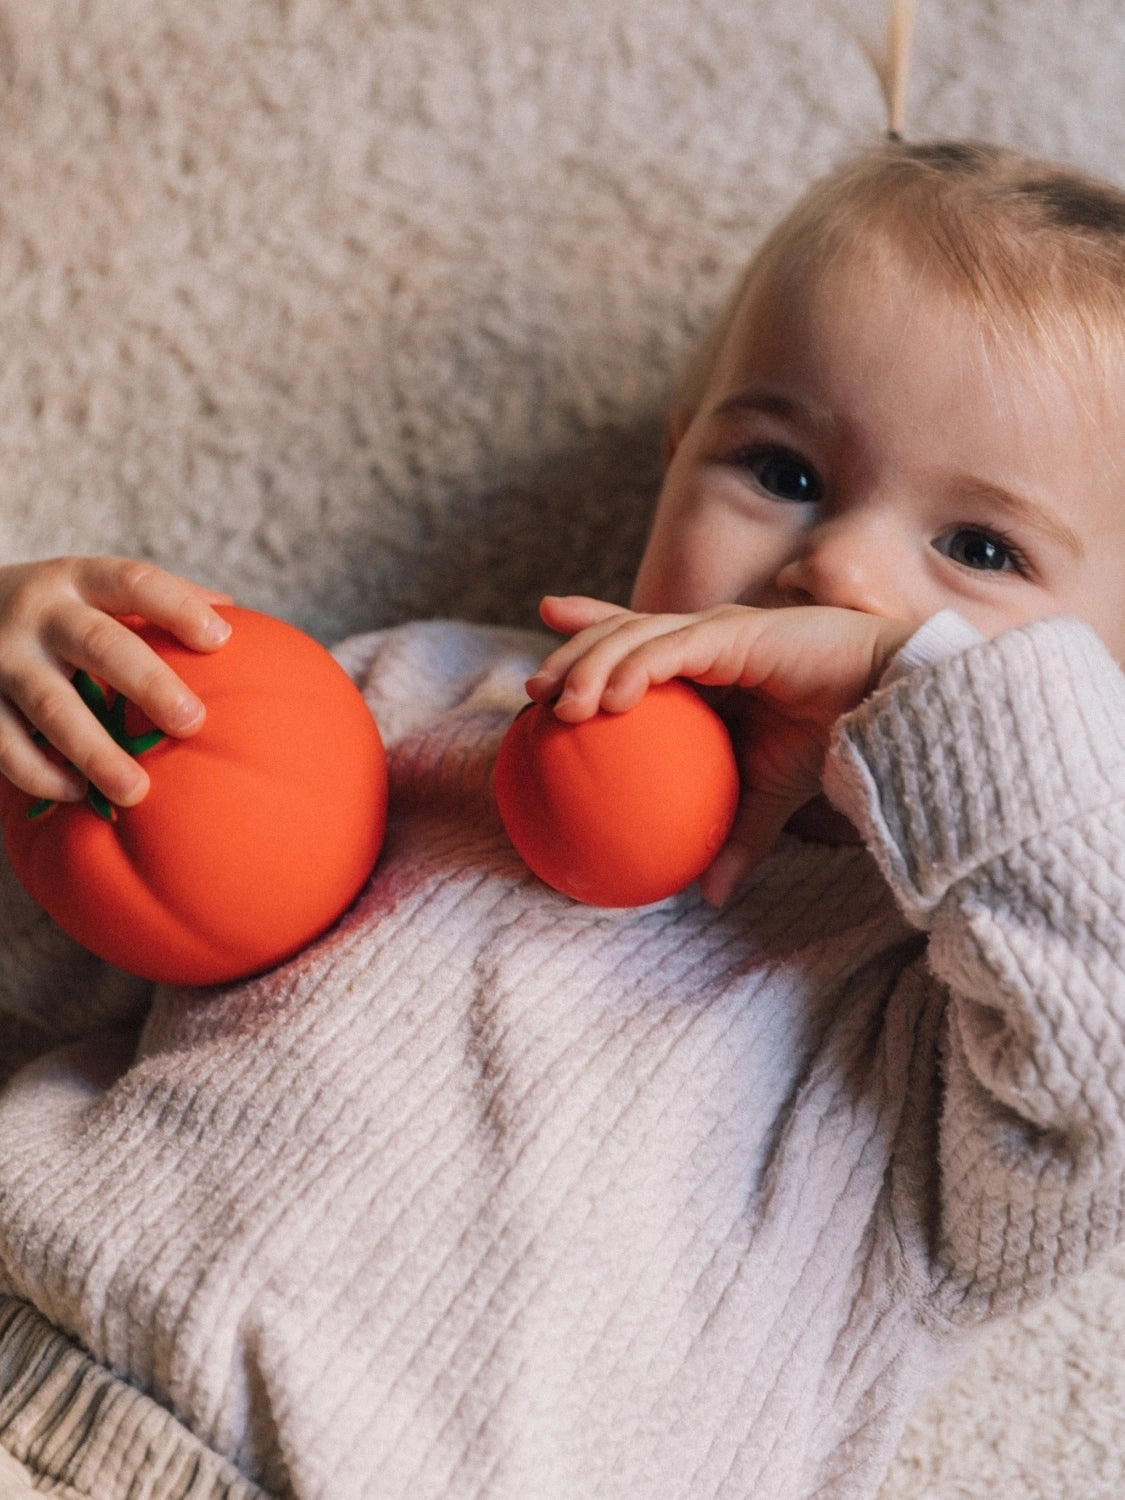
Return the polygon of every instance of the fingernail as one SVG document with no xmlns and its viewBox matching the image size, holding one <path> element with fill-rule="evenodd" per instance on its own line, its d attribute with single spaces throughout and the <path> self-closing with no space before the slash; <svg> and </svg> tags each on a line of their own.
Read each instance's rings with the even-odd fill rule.
<svg viewBox="0 0 1125 1500">
<path fill-rule="evenodd" d="M 701 877 L 700 884 L 701 893 L 708 904 L 719 909 L 728 902 L 740 878 L 741 872 L 739 860 L 728 853 L 720 853 Z"/>
<path fill-rule="evenodd" d="M 113 779 L 112 788 L 103 788 L 110 801 L 121 806 L 130 806 L 143 799 L 148 787 L 148 777 L 142 771 L 134 775 L 124 774 Z"/>
<path fill-rule="evenodd" d="M 186 732 L 195 727 L 204 717 L 204 707 L 197 698 L 183 698 L 173 705 L 168 712 L 167 721 L 168 727 L 175 732 Z"/>
<path fill-rule="evenodd" d="M 204 639 L 208 644 L 217 645 L 224 644 L 230 636 L 232 628 L 229 622 L 218 616 L 207 620 L 204 630 Z"/>
</svg>

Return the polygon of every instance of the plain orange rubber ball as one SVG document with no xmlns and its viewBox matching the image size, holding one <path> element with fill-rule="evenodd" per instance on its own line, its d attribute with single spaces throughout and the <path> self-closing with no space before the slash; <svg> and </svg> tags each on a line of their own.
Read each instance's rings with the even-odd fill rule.
<svg viewBox="0 0 1125 1500">
<path fill-rule="evenodd" d="M 194 737 L 146 742 L 151 726 L 136 709 L 85 678 L 80 690 L 123 744 L 138 754 L 152 782 L 144 799 L 135 807 L 97 810 L 95 803 L 39 804 L 0 778 L 0 814 L 9 862 L 23 885 L 67 933 L 103 959 L 148 979 L 205 986 L 251 975 L 289 957 L 327 929 L 355 899 L 376 862 L 385 833 L 388 767 L 379 731 L 359 691 L 327 650 L 297 628 L 258 612 L 221 606 L 233 633 L 215 653 L 196 653 L 155 627 L 134 627 L 206 705 L 206 722 Z"/>
<path fill-rule="evenodd" d="M 577 725 L 560 721 L 548 705 L 529 706 L 514 720 L 501 745 L 495 771 L 495 793 L 502 821 L 517 852 L 536 875 L 559 892 L 588 904 L 610 907 L 641 906 L 683 890 L 710 865 L 729 833 L 739 798 L 739 776 L 731 741 L 720 718 L 687 683 L 678 680 L 652 687 L 636 707 L 623 714 L 600 713 Z"/>
</svg>

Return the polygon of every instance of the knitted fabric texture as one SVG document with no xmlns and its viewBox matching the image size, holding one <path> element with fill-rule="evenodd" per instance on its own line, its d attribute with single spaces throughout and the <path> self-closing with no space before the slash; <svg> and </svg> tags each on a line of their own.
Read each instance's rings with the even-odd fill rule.
<svg viewBox="0 0 1125 1500">
<path fill-rule="evenodd" d="M 716 913 L 691 892 L 646 910 L 613 912 L 575 905 L 536 883 L 507 845 L 489 794 L 493 756 L 543 644 L 536 636 L 443 624 L 408 626 L 342 648 L 391 748 L 392 814 L 385 855 L 361 900 L 326 938 L 273 974 L 217 992 L 160 991 L 145 1024 L 69 1045 L 27 1067 L 0 1098 L 0 1285 L 156 1400 L 251 1484 L 301 1500 L 523 1500 L 528 1495 L 574 1500 L 855 1500 L 875 1493 L 911 1409 L 987 1321 L 1048 1296 L 1120 1239 L 1125 1089 L 1125 681 L 1085 627 L 1055 620 L 1004 635 L 883 689 L 840 727 L 827 785 L 871 845 L 830 848 L 784 836 L 737 903 Z"/>
</svg>

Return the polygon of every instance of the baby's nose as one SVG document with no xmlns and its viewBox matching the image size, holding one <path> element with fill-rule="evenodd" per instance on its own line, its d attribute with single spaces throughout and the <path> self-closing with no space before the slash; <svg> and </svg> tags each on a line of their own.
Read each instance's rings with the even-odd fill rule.
<svg viewBox="0 0 1125 1500">
<path fill-rule="evenodd" d="M 776 587 L 782 594 L 816 604 L 850 609 L 881 616 L 898 618 L 902 611 L 898 599 L 904 584 L 903 569 L 896 569 L 892 557 L 859 527 L 834 526 L 829 523 L 806 534 L 799 551 L 784 564 L 776 576 Z"/>
</svg>

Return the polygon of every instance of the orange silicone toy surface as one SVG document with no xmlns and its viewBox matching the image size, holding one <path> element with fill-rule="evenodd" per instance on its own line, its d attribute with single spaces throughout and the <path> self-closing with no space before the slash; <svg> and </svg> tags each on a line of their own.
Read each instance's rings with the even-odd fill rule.
<svg viewBox="0 0 1125 1500">
<path fill-rule="evenodd" d="M 567 725 L 545 706 L 533 706 L 516 717 L 502 744 L 495 771 L 495 792 L 502 820 L 514 847 L 535 874 L 553 888 L 584 903 L 610 907 L 642 906 L 680 891 L 700 875 L 712 861 L 729 833 L 739 795 L 738 770 L 729 737 L 721 720 L 688 684 L 675 681 L 651 688 L 636 707 L 623 715 L 601 713 L 581 724 Z"/>
<path fill-rule="evenodd" d="M 327 651 L 304 633 L 272 617 L 234 607 L 219 608 L 233 627 L 228 642 L 213 654 L 194 653 L 158 629 L 138 624 L 138 632 L 202 699 L 208 712 L 203 728 L 189 739 L 164 738 L 141 756 L 152 783 L 144 800 L 106 820 L 86 802 L 56 805 L 32 818 L 32 799 L 0 780 L 0 814 L 9 860 L 20 881 L 66 932 L 99 956 L 126 970 L 163 982 L 203 985 L 238 979 L 278 963 L 324 932 L 357 896 L 375 864 L 384 837 L 387 802 L 386 758 L 377 727 L 357 688 Z M 131 735 L 150 727 L 131 705 L 125 721 Z"/>
</svg>

